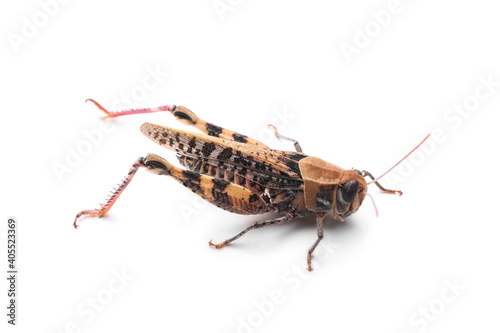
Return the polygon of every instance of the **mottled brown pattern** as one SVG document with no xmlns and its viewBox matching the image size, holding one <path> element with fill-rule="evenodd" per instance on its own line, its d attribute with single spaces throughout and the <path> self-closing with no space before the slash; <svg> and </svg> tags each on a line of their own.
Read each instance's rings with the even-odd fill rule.
<svg viewBox="0 0 500 333">
<path fill-rule="evenodd" d="M 146 166 L 149 166 L 148 171 L 157 174 L 170 176 L 199 196 L 222 209 L 239 214 L 260 214 L 272 210 L 259 195 L 255 200 L 254 193 L 245 188 L 227 181 L 219 179 L 192 171 L 179 168 L 172 165 L 164 159 L 156 155 L 150 154 L 146 159 Z"/>
<path fill-rule="evenodd" d="M 209 155 L 202 155 L 208 159 L 221 161 L 220 165 L 227 163 L 231 163 L 269 174 L 273 174 L 281 178 L 286 177 L 293 178 L 300 181 L 298 161 L 308 155 L 297 153 L 286 153 L 267 148 L 255 147 L 247 144 L 239 143 L 233 141 L 229 142 L 226 140 L 195 133 L 187 132 L 158 125 L 146 123 L 141 126 L 141 130 L 144 134 L 157 143 L 169 149 L 176 150 L 191 157 L 197 158 L 200 156 L 193 153 L 188 153 L 186 147 L 194 138 L 196 149 L 203 150 L 204 144 L 209 143 L 214 144 L 215 148 Z M 173 137 L 175 140 L 172 145 L 170 141 L 165 144 L 160 143 L 158 139 L 153 136 L 149 135 L 149 131 L 167 133 L 169 138 Z M 178 145 L 182 143 L 182 150 Z"/>
<path fill-rule="evenodd" d="M 302 181 L 295 179 L 280 178 L 253 170 L 227 163 L 220 166 L 214 161 L 210 160 L 206 162 L 186 156 L 183 156 L 178 158 L 182 165 L 191 170 L 209 175 L 209 173 L 203 171 L 203 165 L 210 165 L 213 169 L 209 171 L 210 175 L 241 185 L 255 193 L 262 193 L 263 188 L 280 188 L 301 189 L 303 185 Z M 235 180 L 235 174 L 239 177 Z"/>
</svg>

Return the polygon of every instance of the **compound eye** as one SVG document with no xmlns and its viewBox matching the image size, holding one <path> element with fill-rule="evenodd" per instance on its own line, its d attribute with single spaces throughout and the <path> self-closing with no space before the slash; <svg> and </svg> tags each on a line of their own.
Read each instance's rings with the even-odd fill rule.
<svg viewBox="0 0 500 333">
<path fill-rule="evenodd" d="M 341 192 L 341 196 L 344 202 L 348 203 L 352 203 L 356 197 L 356 196 L 358 192 L 359 185 L 357 181 L 350 181 L 346 183 L 342 186 Z"/>
</svg>

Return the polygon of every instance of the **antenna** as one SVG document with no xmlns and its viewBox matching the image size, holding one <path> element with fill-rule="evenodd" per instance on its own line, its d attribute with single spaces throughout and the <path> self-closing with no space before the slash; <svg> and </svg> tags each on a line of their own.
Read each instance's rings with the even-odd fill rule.
<svg viewBox="0 0 500 333">
<path fill-rule="evenodd" d="M 369 193 L 366 193 L 366 195 L 370 198 L 375 210 L 376 216 L 377 217 L 379 217 L 379 215 L 377 207 L 373 198 Z"/>
<path fill-rule="evenodd" d="M 374 179 L 370 182 L 367 184 L 369 185 L 373 183 L 375 183 L 391 171 L 402 162 L 417 149 L 429 138 L 431 134 L 428 134 L 422 141 L 405 156 L 398 162 L 392 167 L 380 176 L 378 178 Z"/>
</svg>

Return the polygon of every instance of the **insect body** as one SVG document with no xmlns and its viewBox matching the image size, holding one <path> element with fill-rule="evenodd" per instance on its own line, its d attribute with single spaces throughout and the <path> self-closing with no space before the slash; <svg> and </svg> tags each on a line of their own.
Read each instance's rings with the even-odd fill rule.
<svg viewBox="0 0 500 333">
<path fill-rule="evenodd" d="M 159 145 L 175 151 L 180 162 L 185 169 L 174 166 L 158 155 L 149 154 L 136 160 L 124 180 L 99 209 L 80 211 L 73 222 L 76 229 L 78 219 L 82 216 L 102 217 L 106 214 L 129 183 L 138 169 L 143 168 L 152 173 L 171 177 L 204 199 L 225 210 L 240 214 L 260 214 L 268 212 L 282 213 L 283 216 L 255 223 L 235 236 L 217 244 L 209 242 L 214 248 L 222 248 L 243 235 L 250 230 L 284 222 L 316 213 L 317 231 L 317 239 L 307 253 L 308 270 L 312 270 L 311 263 L 311 255 L 323 237 L 323 217 L 330 212 L 338 219 L 342 220 L 359 209 L 367 193 L 367 183 L 364 177 L 369 177 L 383 192 L 402 195 L 401 191 L 385 190 L 369 172 L 354 170 L 345 170 L 321 159 L 304 154 L 297 141 L 281 136 L 273 126 L 276 136 L 294 142 L 296 153 L 271 149 L 259 141 L 207 122 L 199 118 L 191 111 L 181 106 L 164 106 L 156 108 L 140 109 L 117 112 L 109 112 L 96 102 L 90 100 L 106 113 L 105 118 L 133 114 L 169 111 L 181 122 L 196 127 L 205 134 L 199 134 L 148 123 L 141 125 L 141 132 Z"/>
</svg>

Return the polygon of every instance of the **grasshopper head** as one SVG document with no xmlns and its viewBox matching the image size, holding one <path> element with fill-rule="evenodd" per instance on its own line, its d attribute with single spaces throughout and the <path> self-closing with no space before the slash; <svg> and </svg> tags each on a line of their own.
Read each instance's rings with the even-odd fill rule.
<svg viewBox="0 0 500 333">
<path fill-rule="evenodd" d="M 336 195 L 336 203 L 335 212 L 341 217 L 346 217 L 356 212 L 362 204 L 367 192 L 367 184 L 364 178 L 358 170 L 345 170 L 339 183 Z"/>
<path fill-rule="evenodd" d="M 346 217 L 357 211 L 365 198 L 367 191 L 367 184 L 364 178 L 358 170 L 344 170 L 344 169 L 315 157 L 310 156 L 300 160 L 299 165 L 302 177 L 304 181 L 304 188 L 305 204 L 307 209 L 318 212 L 320 211 L 327 212 L 333 210 L 334 215 L 341 217 Z"/>
</svg>

